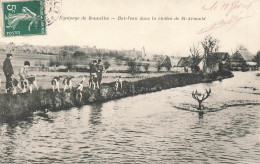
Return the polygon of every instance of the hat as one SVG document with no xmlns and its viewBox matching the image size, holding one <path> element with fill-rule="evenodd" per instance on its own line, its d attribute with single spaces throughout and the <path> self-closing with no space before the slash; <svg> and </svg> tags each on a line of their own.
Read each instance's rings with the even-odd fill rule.
<svg viewBox="0 0 260 164">
<path fill-rule="evenodd" d="M 8 53 L 7 56 L 8 57 L 13 56 L 13 55 Z"/>
</svg>

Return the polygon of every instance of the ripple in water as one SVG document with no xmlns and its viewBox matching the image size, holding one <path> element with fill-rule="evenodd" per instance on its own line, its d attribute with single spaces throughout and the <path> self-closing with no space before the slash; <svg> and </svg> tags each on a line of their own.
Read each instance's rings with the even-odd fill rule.
<svg viewBox="0 0 260 164">
<path fill-rule="evenodd" d="M 260 159 L 260 121 L 259 102 L 260 98 L 258 94 L 259 89 L 257 84 L 259 80 L 259 76 L 255 76 L 253 72 L 242 73 L 237 71 L 234 78 L 212 83 L 193 85 L 166 90 L 159 92 L 131 97 L 100 104 L 96 104 L 89 106 L 85 106 L 79 109 L 75 108 L 57 112 L 49 112 L 45 115 L 39 114 L 35 114 L 31 116 L 27 116 L 19 120 L 15 119 L 6 119 L 1 121 L 0 126 L 0 163 L 259 163 Z M 197 101 L 191 97 L 191 92 L 196 89 L 202 90 L 211 88 L 212 92 L 211 96 L 203 102 L 204 107 L 209 111 L 216 111 L 214 112 L 207 112 L 201 117 L 195 112 L 190 112 L 188 109 L 197 107 Z M 244 86 L 256 88 L 255 92 Z"/>
</svg>

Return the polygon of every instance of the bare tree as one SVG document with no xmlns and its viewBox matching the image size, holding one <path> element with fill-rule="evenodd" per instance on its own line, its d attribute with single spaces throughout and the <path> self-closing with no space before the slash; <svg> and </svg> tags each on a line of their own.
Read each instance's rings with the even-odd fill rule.
<svg viewBox="0 0 260 164">
<path fill-rule="evenodd" d="M 194 58 L 195 59 L 200 57 L 200 55 L 199 42 L 197 46 L 194 45 L 194 43 L 192 47 L 190 47 L 190 51 L 192 58 Z"/>
<path fill-rule="evenodd" d="M 192 47 L 190 47 L 191 58 L 192 60 L 192 66 L 191 67 L 194 72 L 195 68 L 197 65 L 200 59 L 200 55 L 199 42 L 197 46 L 194 45 L 194 43 Z"/>
<path fill-rule="evenodd" d="M 156 67 L 158 72 L 162 69 L 161 62 L 159 60 L 156 64 Z"/>
<path fill-rule="evenodd" d="M 150 65 L 148 62 L 147 64 L 143 65 L 144 68 L 147 73 L 148 73 Z"/>
<path fill-rule="evenodd" d="M 257 62 L 257 65 L 259 68 L 260 64 L 260 51 L 258 51 L 255 57 L 254 61 Z"/>
<path fill-rule="evenodd" d="M 201 43 L 204 50 L 204 57 L 206 57 L 211 54 L 213 53 L 211 52 L 217 52 L 219 48 L 219 40 L 216 39 L 209 35 L 208 36 L 207 35 Z"/>
<path fill-rule="evenodd" d="M 207 63 L 208 65 L 207 60 L 208 56 L 212 54 L 213 52 L 217 52 L 219 48 L 219 40 L 218 40 L 210 35 L 209 35 L 205 37 L 203 41 L 201 41 L 202 46 L 204 51 L 204 56 L 203 56 L 205 59 L 204 71 L 205 73 L 205 68 L 208 66 Z"/>
<path fill-rule="evenodd" d="M 211 90 L 211 89 L 207 90 L 206 91 L 206 95 L 204 94 L 199 93 L 196 89 L 195 93 L 193 90 L 192 95 L 192 97 L 198 101 L 199 105 L 199 106 L 198 110 L 202 110 L 202 102 L 210 96 Z"/>
</svg>

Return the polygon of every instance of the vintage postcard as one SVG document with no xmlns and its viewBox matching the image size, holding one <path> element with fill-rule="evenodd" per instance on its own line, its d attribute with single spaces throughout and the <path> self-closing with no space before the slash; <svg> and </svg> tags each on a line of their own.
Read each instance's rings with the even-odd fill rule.
<svg viewBox="0 0 260 164">
<path fill-rule="evenodd" d="M 0 0 L 0 163 L 147 163 L 260 163 L 260 90 L 259 86 L 260 76 L 260 0 L 58 0 Z"/>
</svg>

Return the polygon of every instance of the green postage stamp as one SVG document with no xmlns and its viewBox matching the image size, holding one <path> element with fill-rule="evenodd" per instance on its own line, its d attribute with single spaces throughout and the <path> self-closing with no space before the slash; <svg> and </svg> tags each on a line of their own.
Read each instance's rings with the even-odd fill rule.
<svg viewBox="0 0 260 164">
<path fill-rule="evenodd" d="M 15 1 L 7 2 L 2 2 L 3 18 L 3 35 L 7 37 L 8 36 L 15 36 L 36 35 L 46 35 L 45 15 L 44 0 L 33 0 L 31 1 L 19 1 L 13 2 Z"/>
</svg>

